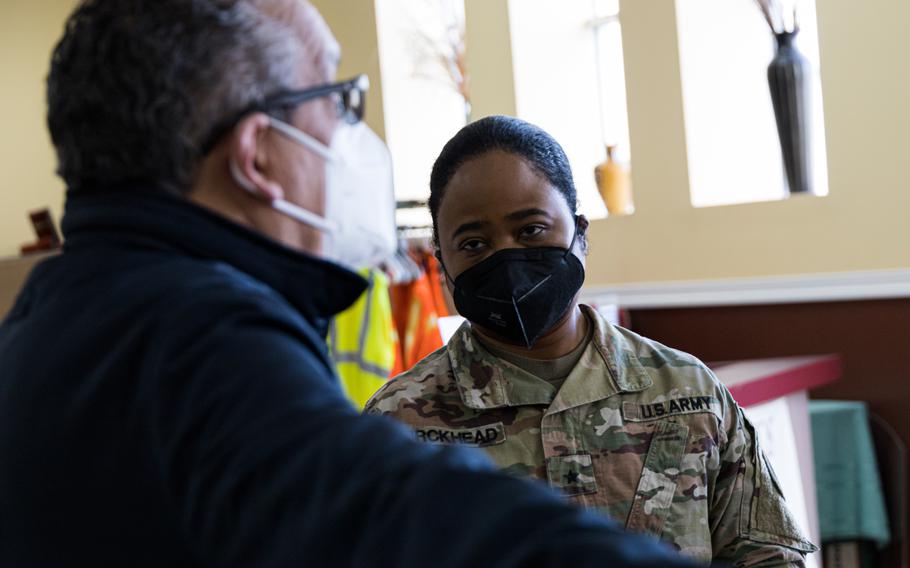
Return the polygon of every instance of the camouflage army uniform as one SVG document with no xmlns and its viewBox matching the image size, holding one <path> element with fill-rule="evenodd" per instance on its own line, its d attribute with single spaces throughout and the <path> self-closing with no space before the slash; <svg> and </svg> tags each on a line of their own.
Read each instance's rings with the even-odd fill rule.
<svg viewBox="0 0 910 568">
<path fill-rule="evenodd" d="M 737 566 L 803 566 L 804 554 L 817 549 L 802 536 L 789 514 L 772 471 L 757 446 L 753 430 L 727 390 L 706 366 L 691 356 L 609 324 L 588 307 L 582 307 L 596 324 L 592 340 L 558 392 L 554 386 L 489 353 L 475 338 L 468 323 L 461 327 L 449 343 L 379 390 L 368 403 L 365 412 L 390 415 L 412 426 L 421 441 L 483 447 L 502 469 L 517 475 L 542 478 L 566 493 L 569 500 L 584 506 L 599 508 L 632 530 L 656 534 L 694 558 L 725 560 Z"/>
</svg>

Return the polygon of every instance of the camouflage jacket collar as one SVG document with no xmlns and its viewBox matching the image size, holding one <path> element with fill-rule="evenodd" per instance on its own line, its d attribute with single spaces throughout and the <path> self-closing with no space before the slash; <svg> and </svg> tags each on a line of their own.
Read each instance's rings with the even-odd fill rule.
<svg viewBox="0 0 910 568">
<path fill-rule="evenodd" d="M 533 405 L 549 405 L 548 414 L 558 412 L 607 398 L 621 392 L 636 392 L 650 388 L 652 381 L 635 354 L 634 347 L 614 329 L 612 325 L 590 307 L 580 306 L 596 325 L 591 342 L 579 361 L 558 392 L 552 385 L 493 355 L 477 340 L 466 321 L 447 344 L 447 351 L 454 377 L 465 406 L 476 409 L 487 409 L 512 406 Z"/>
</svg>

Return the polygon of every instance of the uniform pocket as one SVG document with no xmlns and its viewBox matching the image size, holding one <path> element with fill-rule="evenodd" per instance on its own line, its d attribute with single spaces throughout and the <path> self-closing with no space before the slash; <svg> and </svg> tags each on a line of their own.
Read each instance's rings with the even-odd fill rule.
<svg viewBox="0 0 910 568">
<path fill-rule="evenodd" d="M 597 484 L 594 472 L 592 457 L 589 453 L 582 452 L 563 456 L 554 456 L 547 459 L 547 469 L 548 479 L 551 486 L 561 490 L 566 494 L 571 496 L 597 493 Z"/>
<path fill-rule="evenodd" d="M 688 426 L 671 421 L 663 421 L 656 424 L 643 465 L 641 477 L 635 493 L 626 526 L 631 530 L 650 533 L 660 537 L 674 497 L 680 472 L 680 464 L 686 448 L 688 433 Z"/>
</svg>

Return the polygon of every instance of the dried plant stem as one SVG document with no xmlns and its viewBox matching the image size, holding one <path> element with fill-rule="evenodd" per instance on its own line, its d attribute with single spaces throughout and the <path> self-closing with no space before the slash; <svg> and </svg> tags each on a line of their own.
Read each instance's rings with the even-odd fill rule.
<svg viewBox="0 0 910 568">
<path fill-rule="evenodd" d="M 764 17 L 769 26 L 770 30 L 774 33 L 778 33 L 774 22 L 774 18 L 772 13 L 773 9 L 771 4 L 773 0 L 757 0 L 757 4 L 758 3 Z"/>
<path fill-rule="evenodd" d="M 764 18 L 770 29 L 775 35 L 783 33 L 794 33 L 799 30 L 797 0 L 755 0 L 760 8 Z"/>
</svg>

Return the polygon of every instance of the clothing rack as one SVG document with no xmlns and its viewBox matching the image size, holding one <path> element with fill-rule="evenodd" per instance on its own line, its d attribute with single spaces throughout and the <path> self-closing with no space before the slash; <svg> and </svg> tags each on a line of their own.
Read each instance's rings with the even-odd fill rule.
<svg viewBox="0 0 910 568">
<path fill-rule="evenodd" d="M 410 226 L 412 225 L 406 225 L 397 227 L 399 241 L 404 241 L 410 245 L 414 245 L 425 244 L 429 247 L 432 243 L 433 237 L 433 231 L 432 226 L 420 225 Z"/>
<path fill-rule="evenodd" d="M 428 208 L 428 200 L 397 200 L 396 203 L 396 210 L 411 209 L 424 209 Z"/>
<path fill-rule="evenodd" d="M 396 204 L 396 210 L 399 214 L 397 228 L 399 240 L 410 246 L 420 246 L 429 249 L 432 244 L 432 223 L 429 218 L 428 204 L 426 200 L 398 200 Z M 400 213 L 407 211 L 404 215 Z"/>
</svg>

